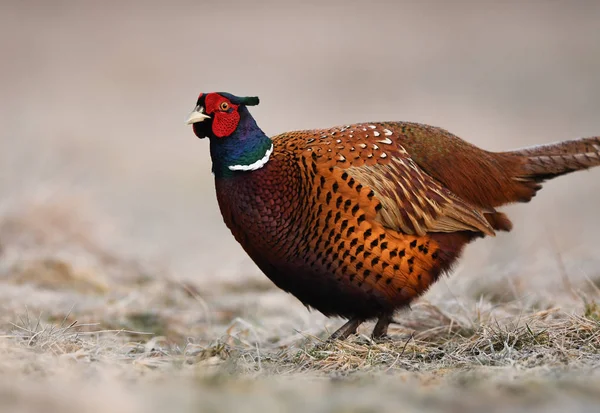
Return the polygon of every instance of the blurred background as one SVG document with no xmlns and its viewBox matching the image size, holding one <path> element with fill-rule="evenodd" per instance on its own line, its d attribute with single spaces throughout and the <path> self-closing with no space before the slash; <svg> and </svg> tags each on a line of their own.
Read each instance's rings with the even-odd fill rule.
<svg viewBox="0 0 600 413">
<path fill-rule="evenodd" d="M 26 1 L 0 3 L 0 205 L 7 211 L 26 211 L 32 205 L 63 205 L 65 215 L 92 223 L 103 243 L 123 254 L 150 260 L 178 279 L 187 280 L 206 290 L 213 283 L 264 278 L 240 248 L 222 222 L 215 199 L 207 141 L 199 141 L 184 122 L 200 92 L 225 91 L 240 95 L 259 95 L 262 104 L 251 110 L 266 134 L 364 121 L 405 120 L 440 126 L 481 147 L 498 150 L 600 134 L 600 2 L 590 1 L 571 2 L 363 1 L 168 1 Z M 571 175 L 548 183 L 531 204 L 507 208 L 516 230 L 471 245 L 455 275 L 435 288 L 459 292 L 462 287 L 487 277 L 520 278 L 527 288 L 563 288 L 564 274 L 582 279 L 600 276 L 600 247 L 598 243 L 600 196 L 600 169 Z"/>
<path fill-rule="evenodd" d="M 600 135 L 600 1 L 282 1 L 0 0 L 0 373 L 0 402 L 11 411 L 107 412 L 197 411 L 202 405 L 212 411 L 318 411 L 442 411 L 508 411 L 517 398 L 533 411 L 543 405 L 546 411 L 596 411 L 587 402 L 598 399 L 598 337 L 600 269 L 600 168 L 548 181 L 532 202 L 505 208 L 516 229 L 471 244 L 451 277 L 444 277 L 409 310 L 398 315 L 403 324 L 390 329 L 397 341 L 371 346 L 362 336 L 318 352 L 314 336 L 324 337 L 342 323 L 307 310 L 294 298 L 276 289 L 243 252 L 224 225 L 216 203 L 207 140 L 198 140 L 185 122 L 200 92 L 222 91 L 260 97 L 262 103 L 251 111 L 266 134 L 367 121 L 402 120 L 438 125 L 482 148 L 498 151 L 580 137 Z M 557 380 L 569 369 L 586 390 Z M 231 376 L 251 379 L 251 386 L 230 381 Z M 277 372 L 272 380 L 253 380 Z M 210 378 L 224 372 L 227 381 Z"/>
</svg>

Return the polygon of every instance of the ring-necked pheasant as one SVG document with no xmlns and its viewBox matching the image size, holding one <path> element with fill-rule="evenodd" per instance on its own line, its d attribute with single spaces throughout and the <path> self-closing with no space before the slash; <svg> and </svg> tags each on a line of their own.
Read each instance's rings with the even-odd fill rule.
<svg viewBox="0 0 600 413">
<path fill-rule="evenodd" d="M 208 93 L 199 95 L 196 106 L 188 121 L 199 138 L 209 137 L 218 203 L 226 224 L 257 266 L 280 288 L 294 295 L 309 308 L 314 308 L 328 316 L 337 315 L 350 320 L 331 336 L 342 339 L 354 333 L 363 320 L 378 319 L 372 336 L 385 336 L 394 312 L 425 292 L 456 261 L 465 245 L 476 238 L 511 230 L 512 222 L 496 208 L 509 203 L 530 201 L 545 180 L 600 164 L 600 136 L 498 153 L 484 151 L 440 128 L 408 122 L 372 122 L 315 130 L 289 132 L 270 138 L 259 128 L 247 108 L 260 102 L 257 97 L 239 97 L 226 93 Z"/>
</svg>

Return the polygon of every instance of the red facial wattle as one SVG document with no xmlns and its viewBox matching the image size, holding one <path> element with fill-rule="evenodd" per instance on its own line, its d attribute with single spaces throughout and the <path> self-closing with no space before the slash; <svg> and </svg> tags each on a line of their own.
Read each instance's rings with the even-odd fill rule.
<svg viewBox="0 0 600 413">
<path fill-rule="evenodd" d="M 220 138 L 230 136 L 237 128 L 240 118 L 238 111 L 238 105 L 234 105 L 226 98 L 216 93 L 212 93 L 207 95 L 205 99 L 206 113 L 213 116 L 212 129 L 214 135 Z M 222 110 L 222 105 L 225 101 L 227 104 L 227 110 Z"/>
</svg>

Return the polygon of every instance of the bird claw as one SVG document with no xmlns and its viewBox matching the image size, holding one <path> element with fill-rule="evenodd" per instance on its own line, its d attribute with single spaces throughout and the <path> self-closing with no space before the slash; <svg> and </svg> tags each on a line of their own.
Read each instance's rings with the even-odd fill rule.
<svg viewBox="0 0 600 413">
<path fill-rule="evenodd" d="M 371 336 L 372 340 L 376 343 L 390 343 L 394 341 L 391 336 L 390 337 L 387 333 L 385 334 L 377 336 L 373 335 Z"/>
</svg>

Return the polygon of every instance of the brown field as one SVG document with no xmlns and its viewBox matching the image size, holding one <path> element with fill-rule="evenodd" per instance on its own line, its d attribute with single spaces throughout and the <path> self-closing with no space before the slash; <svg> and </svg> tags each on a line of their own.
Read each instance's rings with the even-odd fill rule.
<svg viewBox="0 0 600 413">
<path fill-rule="evenodd" d="M 0 4 L 0 328 L 0 403 L 3 411 L 28 412 L 220 412 L 273 411 L 310 412 L 487 411 L 596 412 L 600 406 L 600 170 L 578 173 L 549 182 L 532 203 L 506 208 L 516 226 L 513 232 L 471 244 L 452 277 L 444 278 L 410 309 L 398 315 L 391 341 L 373 343 L 368 337 L 371 323 L 348 341 L 329 344 L 322 340 L 344 321 L 307 311 L 297 300 L 275 288 L 249 260 L 224 227 L 216 204 L 206 142 L 197 140 L 184 122 L 198 93 L 219 90 L 262 98 L 253 115 L 267 133 L 363 121 L 410 120 L 441 126 L 481 147 L 497 150 L 600 134 L 600 3 L 594 2 L 427 2 L 208 2 L 124 2 L 27 1 Z"/>
</svg>

